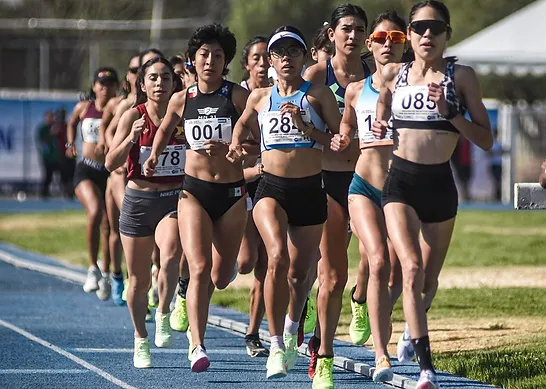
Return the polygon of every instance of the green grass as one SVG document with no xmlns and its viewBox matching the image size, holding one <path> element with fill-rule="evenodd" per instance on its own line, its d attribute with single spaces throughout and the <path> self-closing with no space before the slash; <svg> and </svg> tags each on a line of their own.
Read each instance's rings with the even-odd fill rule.
<svg viewBox="0 0 546 389">
<path fill-rule="evenodd" d="M 508 389 L 529 389 L 546 388 L 546 349 L 544 345 L 546 341 L 546 336 L 536 337 L 536 346 L 527 345 L 523 346 L 493 350 L 459 352 L 435 354 L 434 359 L 435 364 L 438 369 L 492 384 L 502 386 Z"/>
</svg>

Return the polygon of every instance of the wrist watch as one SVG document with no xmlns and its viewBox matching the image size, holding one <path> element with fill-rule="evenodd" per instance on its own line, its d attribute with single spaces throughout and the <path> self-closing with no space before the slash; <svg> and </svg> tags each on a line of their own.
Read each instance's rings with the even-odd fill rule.
<svg viewBox="0 0 546 389">
<path fill-rule="evenodd" d="M 65 145 L 66 150 L 67 149 L 72 147 L 73 145 L 73 143 L 69 142 L 68 141 Z"/>
</svg>

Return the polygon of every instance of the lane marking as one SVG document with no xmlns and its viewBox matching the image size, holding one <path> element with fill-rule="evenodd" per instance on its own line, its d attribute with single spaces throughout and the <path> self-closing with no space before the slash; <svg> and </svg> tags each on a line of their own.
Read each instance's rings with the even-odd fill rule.
<svg viewBox="0 0 546 389">
<path fill-rule="evenodd" d="M 76 353 L 133 353 L 134 348 L 70 348 L 69 350 Z M 206 349 L 207 354 L 237 354 L 246 355 L 246 351 L 243 345 L 239 348 Z M 151 348 L 151 354 L 188 354 L 188 348 L 171 349 L 161 348 Z"/>
<path fill-rule="evenodd" d="M 60 348 L 12 324 L 0 319 L 0 325 L 13 331 L 63 356 L 73 361 L 83 367 L 95 373 L 104 378 L 108 381 L 124 389 L 138 389 L 126 383 L 97 367 Z"/>
<path fill-rule="evenodd" d="M 0 369 L 0 375 L 13 374 L 33 374 L 31 375 L 38 374 L 70 374 L 89 373 L 89 370 L 77 369 Z"/>
<path fill-rule="evenodd" d="M 72 281 L 81 284 L 85 284 L 86 275 L 78 272 L 57 266 L 43 264 L 28 260 L 21 259 L 2 250 L 0 250 L 0 260 L 10 264 L 18 268 L 22 268 L 42 273 L 51 275 Z"/>
</svg>

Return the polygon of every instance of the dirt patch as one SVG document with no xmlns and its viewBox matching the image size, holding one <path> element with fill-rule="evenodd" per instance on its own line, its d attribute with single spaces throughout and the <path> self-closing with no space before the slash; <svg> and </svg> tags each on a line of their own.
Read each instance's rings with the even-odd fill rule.
<svg viewBox="0 0 546 389">
<path fill-rule="evenodd" d="M 61 226 L 65 228 L 76 228 L 85 227 L 87 222 L 86 216 L 83 214 L 71 214 L 67 215 L 63 215 L 61 220 L 53 214 L 51 217 L 36 217 L 32 215 L 22 215 L 5 218 L 0 221 L 0 231 L 29 230 L 37 230 L 51 228 L 58 228 Z"/>
<path fill-rule="evenodd" d="M 429 332 L 431 339 L 432 348 L 434 352 L 446 352 L 465 351 L 489 349 L 533 342 L 533 338 L 537 335 L 542 335 L 546 329 L 546 322 L 540 318 L 505 318 L 501 320 L 489 319 L 469 319 L 452 318 L 446 319 L 429 320 Z M 396 344 L 405 324 L 399 322 L 393 324 L 393 334 L 389 343 L 388 349 L 392 356 L 396 356 Z M 339 325 L 336 337 L 350 342 L 347 325 Z M 366 346 L 373 347 L 371 337 Z"/>
<path fill-rule="evenodd" d="M 461 268 L 449 268 L 443 269 L 440 275 L 440 288 L 446 289 L 451 288 L 476 288 L 487 287 L 491 288 L 504 287 L 546 287 L 546 267 L 528 267 L 519 266 L 515 267 L 483 267 Z M 233 283 L 234 287 L 251 287 L 253 280 L 253 275 L 239 275 Z M 356 271 L 350 271 L 349 280 L 345 289 L 350 289 L 356 282 Z"/>
<path fill-rule="evenodd" d="M 465 225 L 462 230 L 465 233 L 479 233 L 495 235 L 510 236 L 546 236 L 546 228 L 520 227 L 501 227 L 478 225 Z"/>
</svg>

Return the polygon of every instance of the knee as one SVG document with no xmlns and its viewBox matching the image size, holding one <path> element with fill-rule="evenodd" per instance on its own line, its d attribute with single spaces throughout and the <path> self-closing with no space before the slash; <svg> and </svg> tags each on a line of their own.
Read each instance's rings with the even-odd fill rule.
<svg viewBox="0 0 546 389">
<path fill-rule="evenodd" d="M 378 249 L 380 250 L 375 250 L 368 253 L 369 271 L 369 277 L 377 282 L 383 282 L 388 283 L 390 275 L 390 264 L 387 251 L 382 249 Z"/>
<path fill-rule="evenodd" d="M 341 271 L 337 269 L 330 269 L 329 271 L 325 271 L 321 275 L 322 280 L 320 284 L 320 290 L 324 290 L 330 294 L 339 294 L 343 293 L 345 287 L 348 279 L 347 271 Z"/>
<path fill-rule="evenodd" d="M 431 280 L 427 277 L 425 277 L 423 290 L 423 294 L 436 293 L 437 289 L 438 289 L 439 283 L 438 279 L 436 278 L 431 277 Z"/>
<path fill-rule="evenodd" d="M 88 219 L 90 223 L 94 226 L 98 227 L 101 225 L 102 219 L 102 210 L 98 207 L 90 207 L 89 211 L 88 212 Z M 103 232 L 105 228 L 105 227 L 103 222 L 102 227 Z"/>
<path fill-rule="evenodd" d="M 289 268 L 289 257 L 287 249 L 286 249 L 281 246 L 277 246 L 268 251 L 268 259 L 267 272 L 275 276 L 278 275 L 278 276 L 287 277 Z"/>
<path fill-rule="evenodd" d="M 207 282 L 210 280 L 212 267 L 211 263 L 203 258 L 202 260 L 198 261 L 192 261 L 193 263 L 188 262 L 189 266 L 190 274 L 190 278 L 192 281 L 195 280 L 195 282 Z"/>
<path fill-rule="evenodd" d="M 238 273 L 241 274 L 248 274 L 252 272 L 254 270 L 256 261 L 253 257 L 254 256 L 250 254 L 248 255 L 242 256 L 238 258 Z"/>
<path fill-rule="evenodd" d="M 423 291 L 424 281 L 424 272 L 422 268 L 417 264 L 417 261 L 412 261 L 411 263 L 406 265 L 402 267 L 403 275 L 403 289 L 409 292 L 420 293 Z"/>
<path fill-rule="evenodd" d="M 147 275 L 137 276 L 135 274 L 131 274 L 129 277 L 129 287 L 133 292 L 135 294 L 146 294 L 149 288 L 149 287 L 151 280 L 151 275 Z"/>
</svg>

